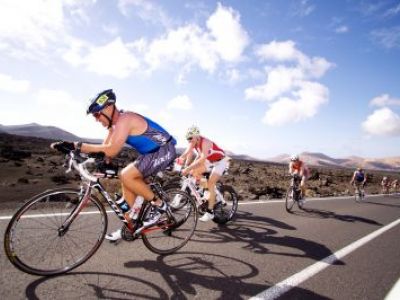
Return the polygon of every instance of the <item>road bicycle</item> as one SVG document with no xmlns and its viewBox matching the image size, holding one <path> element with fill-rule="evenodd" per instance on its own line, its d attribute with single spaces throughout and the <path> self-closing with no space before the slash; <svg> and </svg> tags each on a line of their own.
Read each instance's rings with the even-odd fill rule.
<svg viewBox="0 0 400 300">
<path fill-rule="evenodd" d="M 297 174 L 293 174 L 295 175 L 291 175 L 291 179 L 289 187 L 287 190 L 285 202 L 285 207 L 287 211 L 287 212 L 291 213 L 296 202 L 300 209 L 303 209 L 302 194 L 300 186 L 301 181 L 302 177 Z"/>
<path fill-rule="evenodd" d="M 224 224 L 233 219 L 236 213 L 238 206 L 238 196 L 233 187 L 217 182 L 215 190 L 216 200 L 214 207 L 214 216 L 213 221 L 218 224 Z M 200 185 L 196 184 L 196 179 L 190 175 L 188 176 L 181 176 L 180 182 L 170 182 L 165 185 L 165 189 L 178 189 L 187 192 L 187 194 L 191 195 L 195 201 L 200 215 L 203 215 L 208 207 L 208 200 L 205 199 L 204 190 Z M 180 199 L 180 195 L 176 195 L 174 198 L 170 198 L 171 201 L 170 206 L 178 208 L 185 203 Z M 203 174 L 206 180 L 209 178 L 210 174 L 209 172 Z"/>
<path fill-rule="evenodd" d="M 361 202 L 363 201 L 365 197 L 364 184 L 354 184 L 355 192 L 354 196 L 355 202 Z"/>
<path fill-rule="evenodd" d="M 156 195 L 167 201 L 179 194 L 185 204 L 177 208 L 169 207 L 156 224 L 144 226 L 144 222 L 149 218 L 153 207 L 149 201 L 144 201 L 142 205 L 136 222 L 128 221 L 116 203 L 114 198 L 107 192 L 100 181 L 100 178 L 116 178 L 118 171 L 112 170 L 97 172 L 100 165 L 104 165 L 103 157 L 82 154 L 76 151 L 71 151 L 66 158 L 68 166 L 67 172 L 73 170 L 79 173 L 81 180 L 80 189 L 68 188 L 59 188 L 48 190 L 32 198 L 17 211 L 12 218 L 5 232 L 4 245 L 6 254 L 11 263 L 20 270 L 30 274 L 48 276 L 66 273 L 84 263 L 98 250 L 104 239 L 107 230 L 108 220 L 106 211 L 103 203 L 107 202 L 123 224 L 122 235 L 123 240 L 132 241 L 141 237 L 146 247 L 152 252 L 163 255 L 171 254 L 185 245 L 192 236 L 195 230 L 198 217 L 196 204 L 188 194 L 183 191 L 163 189 L 160 184 L 153 177 L 150 186 Z M 94 171 L 88 170 L 90 166 L 94 167 Z M 98 200 L 100 194 L 102 201 Z"/>
<path fill-rule="evenodd" d="M 381 192 L 381 194 L 389 194 L 389 184 L 384 184 L 386 185 L 382 185 Z"/>
</svg>

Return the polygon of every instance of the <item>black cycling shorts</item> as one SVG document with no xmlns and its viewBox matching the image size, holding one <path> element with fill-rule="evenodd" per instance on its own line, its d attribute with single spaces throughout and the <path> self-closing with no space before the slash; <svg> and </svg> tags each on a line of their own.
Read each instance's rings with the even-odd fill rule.
<svg viewBox="0 0 400 300">
<path fill-rule="evenodd" d="M 160 147 L 157 151 L 139 156 L 134 163 L 135 167 L 139 170 L 144 178 L 149 176 L 154 175 L 161 171 L 165 169 L 175 160 L 176 156 L 176 151 L 174 143 L 171 141 L 166 144 Z"/>
</svg>

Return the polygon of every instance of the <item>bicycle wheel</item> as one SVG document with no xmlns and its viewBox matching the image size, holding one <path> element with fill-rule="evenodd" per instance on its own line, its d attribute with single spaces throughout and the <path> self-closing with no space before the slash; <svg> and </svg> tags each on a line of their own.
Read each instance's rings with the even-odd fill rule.
<svg viewBox="0 0 400 300">
<path fill-rule="evenodd" d="M 170 199 L 174 199 L 175 196 L 180 195 L 180 205 L 176 207 L 169 206 L 173 218 L 169 217 L 167 213 L 162 216 L 159 223 L 151 228 L 145 229 L 142 233 L 142 238 L 145 245 L 152 252 L 163 255 L 170 254 L 183 247 L 189 240 L 192 236 L 196 228 L 198 218 L 196 205 L 192 198 L 186 193 L 173 188 L 164 191 Z"/>
<path fill-rule="evenodd" d="M 217 188 L 223 198 L 218 200 L 219 196 L 217 195 L 216 199 L 216 203 L 214 207 L 214 217 L 213 221 L 218 224 L 224 224 L 231 220 L 234 216 L 237 210 L 238 206 L 238 197 L 233 187 L 226 185 L 218 185 Z"/>
<path fill-rule="evenodd" d="M 13 265 L 22 271 L 30 274 L 46 276 L 61 274 L 76 268 L 87 260 L 96 252 L 103 240 L 107 229 L 107 217 L 104 207 L 97 198 L 91 196 L 88 202 L 73 221 L 68 229 L 62 233 L 60 229 L 64 222 L 77 207 L 82 197 L 78 189 L 63 189 L 50 190 L 36 196 L 23 205 L 13 216 L 5 232 L 4 246 L 7 257 Z"/>
<path fill-rule="evenodd" d="M 290 186 L 287 191 L 286 196 L 285 203 L 285 207 L 287 212 L 291 213 L 294 205 L 295 203 L 293 187 L 291 186 Z"/>
</svg>

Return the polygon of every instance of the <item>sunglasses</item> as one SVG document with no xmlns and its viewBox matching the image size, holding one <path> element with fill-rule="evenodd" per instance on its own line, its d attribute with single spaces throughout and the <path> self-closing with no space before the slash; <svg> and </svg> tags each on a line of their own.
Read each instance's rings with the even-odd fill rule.
<svg viewBox="0 0 400 300">
<path fill-rule="evenodd" d="M 194 139 L 191 137 L 192 138 L 187 138 L 187 141 L 190 142 Z"/>
</svg>

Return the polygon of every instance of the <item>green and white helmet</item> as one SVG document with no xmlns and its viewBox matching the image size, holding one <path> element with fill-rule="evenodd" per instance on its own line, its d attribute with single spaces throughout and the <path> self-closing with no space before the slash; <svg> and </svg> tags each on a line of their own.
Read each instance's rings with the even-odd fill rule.
<svg viewBox="0 0 400 300">
<path fill-rule="evenodd" d="M 194 125 L 190 127 L 189 127 L 186 134 L 186 139 L 193 138 L 194 136 L 198 136 L 200 135 L 200 131 L 198 127 Z"/>
</svg>

